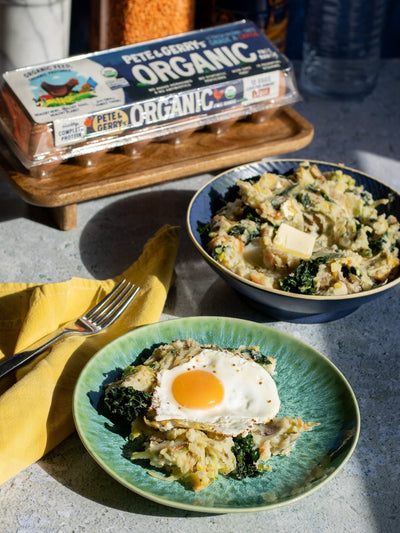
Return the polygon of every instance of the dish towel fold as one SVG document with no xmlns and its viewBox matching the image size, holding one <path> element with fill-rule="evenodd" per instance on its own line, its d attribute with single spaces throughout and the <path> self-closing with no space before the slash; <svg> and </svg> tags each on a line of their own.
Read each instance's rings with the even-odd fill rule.
<svg viewBox="0 0 400 533">
<path fill-rule="evenodd" d="M 18 370 L 16 378 L 8 376 L 0 380 L 0 484 L 9 479 L 45 455 L 74 431 L 72 411 L 72 396 L 78 376 L 89 359 L 101 348 L 120 335 L 142 325 L 159 321 L 173 277 L 180 232 L 180 227 L 164 226 L 147 242 L 139 259 L 121 275 L 113 279 L 97 280 L 73 278 L 65 282 L 50 284 L 30 284 L 10 283 L 0 284 L 0 362 L 20 351 L 65 323 L 82 315 L 113 289 L 121 279 L 125 278 L 139 285 L 141 289 L 127 310 L 110 328 L 93 336 L 72 336 L 55 345 L 34 361 Z"/>
</svg>

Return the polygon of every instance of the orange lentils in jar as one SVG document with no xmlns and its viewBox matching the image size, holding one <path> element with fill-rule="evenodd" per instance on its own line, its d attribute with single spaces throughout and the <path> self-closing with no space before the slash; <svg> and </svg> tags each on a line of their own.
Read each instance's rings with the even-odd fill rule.
<svg viewBox="0 0 400 533">
<path fill-rule="evenodd" d="M 105 31 L 106 47 L 111 48 L 156 39 L 189 31 L 194 30 L 195 0 L 106 0 L 106 9 L 103 13 L 106 17 Z"/>
</svg>

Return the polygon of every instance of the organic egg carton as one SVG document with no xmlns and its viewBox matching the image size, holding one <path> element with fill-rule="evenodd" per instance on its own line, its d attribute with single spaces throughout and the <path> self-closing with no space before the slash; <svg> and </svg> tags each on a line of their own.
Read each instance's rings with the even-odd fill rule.
<svg viewBox="0 0 400 533">
<path fill-rule="evenodd" d="M 205 129 L 222 136 L 235 122 L 244 120 L 256 122 L 268 121 L 280 108 L 294 103 L 300 99 L 292 66 L 288 60 L 252 22 L 244 21 L 173 36 L 166 38 L 74 57 L 6 72 L 2 75 L 0 99 L 0 131 L 13 152 L 32 177 L 49 177 L 57 167 L 67 160 L 82 166 L 95 166 L 104 153 L 116 150 L 121 151 L 129 157 L 139 157 L 146 146 L 153 142 L 183 143 L 194 132 Z"/>
</svg>

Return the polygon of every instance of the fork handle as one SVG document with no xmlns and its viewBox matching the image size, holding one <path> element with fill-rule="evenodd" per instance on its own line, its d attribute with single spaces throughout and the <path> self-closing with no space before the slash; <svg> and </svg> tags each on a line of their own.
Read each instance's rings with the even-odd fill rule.
<svg viewBox="0 0 400 533">
<path fill-rule="evenodd" d="M 63 328 L 59 328 L 59 329 L 46 336 L 29 346 L 27 350 L 16 354 L 4 362 L 0 364 L 0 379 L 15 370 L 16 370 L 45 351 L 49 347 L 56 343 L 60 339 L 71 332 Z"/>
</svg>

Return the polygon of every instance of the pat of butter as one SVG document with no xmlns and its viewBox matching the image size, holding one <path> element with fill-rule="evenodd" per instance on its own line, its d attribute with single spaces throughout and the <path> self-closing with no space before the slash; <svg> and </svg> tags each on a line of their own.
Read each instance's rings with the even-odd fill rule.
<svg viewBox="0 0 400 533">
<path fill-rule="evenodd" d="M 316 237 L 309 233 L 304 232 L 287 224 L 282 223 L 278 229 L 273 242 L 277 246 L 283 251 L 291 254 L 297 257 L 308 259 L 312 254 L 316 238 Z"/>
</svg>

